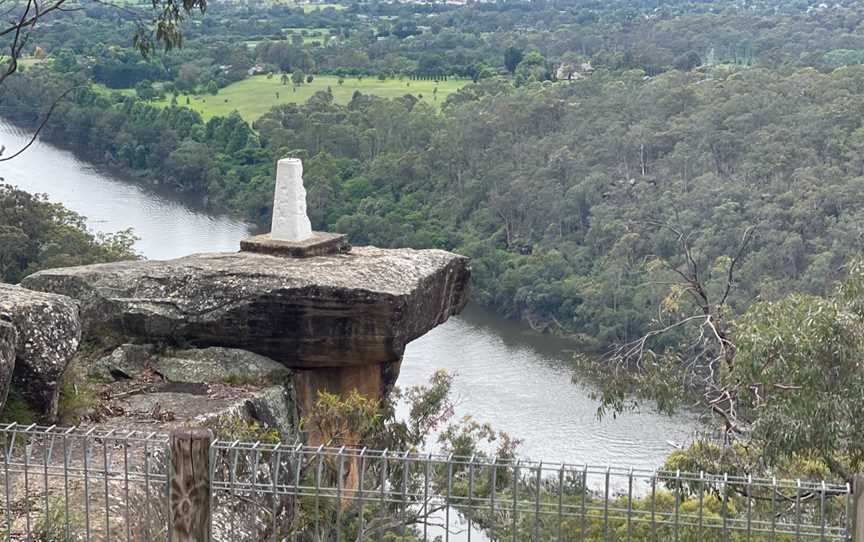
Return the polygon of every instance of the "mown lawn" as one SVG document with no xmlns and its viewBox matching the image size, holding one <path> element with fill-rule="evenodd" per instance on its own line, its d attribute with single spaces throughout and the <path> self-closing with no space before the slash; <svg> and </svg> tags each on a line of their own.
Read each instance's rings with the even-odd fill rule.
<svg viewBox="0 0 864 542">
<path fill-rule="evenodd" d="M 316 92 L 331 87 L 336 103 L 345 104 L 350 101 L 355 91 L 367 94 L 389 98 L 412 94 L 431 104 L 441 104 L 449 95 L 471 81 L 453 79 L 436 83 L 432 81 L 391 80 L 381 81 L 376 78 L 365 77 L 361 80 L 354 78 L 345 78 L 343 85 L 338 85 L 338 76 L 315 76 L 311 84 L 304 84 L 295 88 L 291 84 L 281 85 L 281 75 L 275 75 L 270 79 L 261 74 L 230 85 L 222 89 L 215 95 L 178 95 L 178 105 L 185 106 L 197 111 L 206 119 L 215 116 L 225 116 L 236 110 L 249 122 L 254 121 L 274 106 L 280 104 L 305 102 Z M 170 102 L 170 96 L 154 103 L 164 106 Z"/>
</svg>

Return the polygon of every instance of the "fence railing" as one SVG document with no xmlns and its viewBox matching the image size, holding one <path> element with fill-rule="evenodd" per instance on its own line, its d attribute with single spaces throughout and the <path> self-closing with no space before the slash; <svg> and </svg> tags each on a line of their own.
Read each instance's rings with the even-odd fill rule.
<svg viewBox="0 0 864 542">
<path fill-rule="evenodd" d="M 3 492 L 2 497 L 3 507 L 0 522 L 4 540 L 155 540 L 167 538 L 168 452 L 166 435 L 113 429 L 41 427 L 10 424 L 0 428 L 0 442 L 2 446 Z"/>
<path fill-rule="evenodd" d="M 0 428 L 3 457 L 4 485 L 2 525 L 6 540 L 54 540 L 375 541 L 647 541 L 742 541 L 853 540 L 857 501 L 851 485 L 698 473 L 651 471 L 499 458 L 446 456 L 411 452 L 273 443 L 213 441 L 209 431 L 188 430 L 166 435 L 110 430 L 12 425 Z"/>
</svg>

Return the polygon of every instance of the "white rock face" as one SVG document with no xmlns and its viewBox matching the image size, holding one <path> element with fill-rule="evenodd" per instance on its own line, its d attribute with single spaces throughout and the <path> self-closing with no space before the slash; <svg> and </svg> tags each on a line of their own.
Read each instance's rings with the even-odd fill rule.
<svg viewBox="0 0 864 542">
<path fill-rule="evenodd" d="M 310 221 L 307 215 L 306 194 L 302 177 L 302 160 L 293 158 L 286 158 L 278 161 L 271 233 L 271 238 L 286 241 L 302 241 L 312 236 L 312 230 Z"/>
</svg>

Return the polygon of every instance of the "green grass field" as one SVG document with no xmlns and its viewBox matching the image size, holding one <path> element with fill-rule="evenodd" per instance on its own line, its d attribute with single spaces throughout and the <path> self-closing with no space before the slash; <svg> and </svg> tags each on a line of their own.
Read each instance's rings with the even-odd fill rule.
<svg viewBox="0 0 864 542">
<path fill-rule="evenodd" d="M 430 81 L 391 80 L 381 81 L 376 78 L 364 77 L 361 82 L 354 78 L 346 78 L 342 86 L 338 86 L 338 76 L 315 76 L 312 84 L 303 84 L 294 91 L 291 84 L 281 85 L 279 74 L 269 79 L 264 75 L 252 77 L 230 85 L 220 90 L 217 95 L 191 95 L 187 106 L 186 95 L 178 95 L 178 104 L 199 112 L 206 119 L 215 116 L 225 116 L 236 110 L 249 122 L 256 120 L 274 106 L 280 104 L 304 102 L 316 92 L 331 87 L 336 103 L 345 104 L 349 102 L 354 92 L 358 90 L 362 93 L 388 98 L 411 94 L 417 96 L 422 95 L 425 102 L 432 104 L 441 104 L 449 95 L 471 81 L 451 79 L 437 83 Z M 164 106 L 169 103 L 170 97 L 154 103 Z M 438 91 L 433 93 L 437 85 Z"/>
<path fill-rule="evenodd" d="M 308 13 L 329 8 L 332 8 L 338 11 L 342 10 L 347 9 L 347 5 L 328 3 L 323 3 L 319 4 L 300 4 L 305 13 Z M 292 7 L 298 7 L 296 4 Z M 293 2 L 289 2 L 290 5 Z"/>
<path fill-rule="evenodd" d="M 303 42 L 306 46 L 316 41 L 324 45 L 326 44 L 330 37 L 330 30 L 326 28 L 283 28 L 283 31 L 289 39 L 293 34 L 300 33 L 303 37 Z"/>
<path fill-rule="evenodd" d="M 28 68 L 42 63 L 47 61 L 46 59 L 42 59 L 33 57 L 24 57 L 18 59 L 18 63 L 19 67 L 24 68 Z M 5 59 L 0 56 L 0 61 L 5 61 Z"/>
<path fill-rule="evenodd" d="M 304 13 L 309 13 L 320 10 L 331 8 L 338 11 L 347 9 L 347 5 L 332 3 L 299 3 L 293 0 L 259 0 L 260 3 L 272 5 L 279 4 L 285 5 L 294 9 L 299 8 L 303 9 Z"/>
</svg>

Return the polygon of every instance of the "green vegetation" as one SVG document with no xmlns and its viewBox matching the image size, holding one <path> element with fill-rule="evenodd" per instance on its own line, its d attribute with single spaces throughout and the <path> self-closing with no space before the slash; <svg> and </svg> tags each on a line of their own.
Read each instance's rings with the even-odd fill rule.
<svg viewBox="0 0 864 542">
<path fill-rule="evenodd" d="M 236 110 L 248 122 L 253 122 L 275 106 L 283 104 L 304 103 L 316 93 L 331 89 L 335 103 L 344 105 L 350 102 L 355 92 L 385 98 L 391 98 L 405 95 L 422 96 L 425 102 L 437 105 L 442 103 L 450 95 L 470 81 L 460 80 L 439 81 L 383 80 L 372 78 L 345 78 L 316 75 L 311 83 L 305 83 L 295 86 L 290 81 L 287 85 L 282 83 L 279 75 L 272 76 L 258 75 L 232 84 L 219 90 L 216 95 L 188 95 L 182 94 L 177 97 L 177 103 L 198 112 L 206 120 L 218 116 L 226 116 Z M 166 97 L 153 103 L 159 106 L 168 106 L 173 98 Z"/>
<path fill-rule="evenodd" d="M 34 196 L 7 185 L 0 184 L 0 282 L 16 283 L 26 275 L 45 268 L 69 266 L 134 258 L 132 247 L 135 238 L 130 230 L 111 235 L 93 234 L 87 230 L 83 217 L 55 203 L 49 203 L 44 196 Z"/>
<path fill-rule="evenodd" d="M 319 45 L 326 45 L 327 43 L 333 36 L 328 28 L 285 28 L 283 31 L 288 39 L 294 43 L 294 36 L 298 35 L 302 37 L 302 45 L 312 45 L 317 43 Z"/>
</svg>

